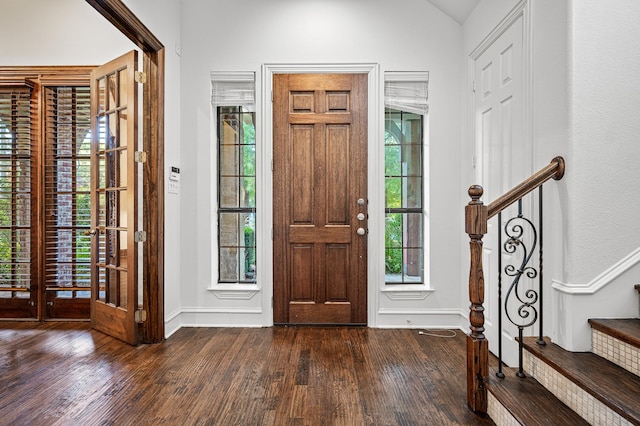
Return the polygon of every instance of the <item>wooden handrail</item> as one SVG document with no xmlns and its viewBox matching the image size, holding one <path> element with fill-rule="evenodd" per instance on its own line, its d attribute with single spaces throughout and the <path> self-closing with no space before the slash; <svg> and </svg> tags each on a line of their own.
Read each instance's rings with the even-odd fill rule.
<svg viewBox="0 0 640 426">
<path fill-rule="evenodd" d="M 500 212 L 510 205 L 538 187 L 550 179 L 559 180 L 563 177 L 565 169 L 565 162 L 563 157 L 559 156 L 552 159 L 549 165 L 546 166 L 492 202 L 488 206 L 488 220 Z"/>
<path fill-rule="evenodd" d="M 486 384 L 488 379 L 488 361 L 489 357 L 488 342 L 484 333 L 484 299 L 485 287 L 483 265 L 483 244 L 482 240 L 488 229 L 487 220 L 537 188 L 550 179 L 559 180 L 564 176 L 565 164 L 563 157 L 555 157 L 548 165 L 488 205 L 484 205 L 481 199 L 483 192 L 483 187 L 476 185 L 471 186 L 468 191 L 471 200 L 465 208 L 465 232 L 469 235 L 470 243 L 469 294 L 470 305 L 469 310 L 470 331 L 467 337 L 467 401 L 469 406 L 474 412 L 487 413 L 488 401 Z"/>
</svg>

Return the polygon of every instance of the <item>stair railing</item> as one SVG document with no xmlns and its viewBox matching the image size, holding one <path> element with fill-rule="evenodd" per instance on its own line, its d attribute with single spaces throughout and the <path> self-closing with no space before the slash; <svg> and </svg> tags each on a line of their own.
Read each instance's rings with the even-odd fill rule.
<svg viewBox="0 0 640 426">
<path fill-rule="evenodd" d="M 468 191 L 471 200 L 465 208 L 465 231 L 470 237 L 470 263 L 469 286 L 470 312 L 469 316 L 470 332 L 467 337 L 467 398 L 469 407 L 475 412 L 487 413 L 487 390 L 486 386 L 489 368 L 489 358 L 488 341 L 484 334 L 484 275 L 482 261 L 482 238 L 487 232 L 489 219 L 497 215 L 500 226 L 502 226 L 501 212 L 514 203 L 518 203 L 518 215 L 507 221 L 505 226 L 506 242 L 502 244 L 502 229 L 498 233 L 498 271 L 498 294 L 499 316 L 498 335 L 502 335 L 502 272 L 513 278 L 506 297 L 516 297 L 520 304 L 517 313 L 522 321 L 515 321 L 507 310 L 507 317 L 518 327 L 520 344 L 518 376 L 523 376 L 522 361 L 522 337 L 523 329 L 532 325 L 539 319 L 539 343 L 543 344 L 542 313 L 541 303 L 537 311 L 532 305 L 542 298 L 542 185 L 550 179 L 559 180 L 564 176 L 565 164 L 563 157 L 555 157 L 549 164 L 487 206 L 480 199 L 483 194 L 483 188 L 478 185 L 471 186 Z M 539 189 L 539 226 L 537 230 L 531 221 L 522 215 L 522 198 L 536 189 Z M 502 249 L 511 254 L 520 248 L 522 260 L 519 266 L 508 265 L 502 270 Z M 530 278 L 538 278 L 540 284 L 537 292 L 529 289 L 522 294 L 518 291 L 518 284 L 523 276 Z M 537 270 L 528 265 L 536 245 L 539 245 L 539 266 Z M 502 370 L 502 345 L 500 337 L 498 344 L 499 367 L 497 375 L 504 377 Z M 521 238 L 526 232 L 532 236 L 533 241 L 527 248 Z"/>
</svg>

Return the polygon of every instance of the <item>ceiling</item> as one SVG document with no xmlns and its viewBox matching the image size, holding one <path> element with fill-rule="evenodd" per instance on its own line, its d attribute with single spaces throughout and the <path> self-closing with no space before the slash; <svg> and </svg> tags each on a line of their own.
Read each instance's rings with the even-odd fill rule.
<svg viewBox="0 0 640 426">
<path fill-rule="evenodd" d="M 480 1 L 481 0 L 427 0 L 432 4 L 460 24 L 462 24 L 473 11 Z"/>
</svg>

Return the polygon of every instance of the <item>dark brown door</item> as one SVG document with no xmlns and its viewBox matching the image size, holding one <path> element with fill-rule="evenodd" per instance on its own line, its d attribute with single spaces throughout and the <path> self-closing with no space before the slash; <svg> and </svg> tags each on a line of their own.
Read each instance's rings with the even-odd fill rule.
<svg viewBox="0 0 640 426">
<path fill-rule="evenodd" d="M 367 75 L 361 74 L 275 74 L 274 79 L 273 105 L 274 119 L 274 323 L 365 324 L 367 320 L 366 297 L 367 231 Z"/>
<path fill-rule="evenodd" d="M 137 191 L 137 166 L 134 155 L 137 138 L 136 130 L 137 112 L 137 90 L 133 75 L 137 67 L 137 52 L 133 51 L 94 70 L 91 76 L 91 106 L 92 128 L 91 155 L 92 166 L 91 181 L 91 230 L 92 238 L 91 261 L 91 321 L 92 327 L 131 344 L 137 344 L 135 312 L 138 308 L 137 293 L 137 250 L 134 238 L 135 222 L 137 215 L 136 197 Z"/>
</svg>

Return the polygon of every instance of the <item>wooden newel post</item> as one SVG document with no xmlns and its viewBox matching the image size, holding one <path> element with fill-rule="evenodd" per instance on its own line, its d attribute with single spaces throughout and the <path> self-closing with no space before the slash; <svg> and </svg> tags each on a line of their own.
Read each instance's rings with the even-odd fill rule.
<svg viewBox="0 0 640 426">
<path fill-rule="evenodd" d="M 478 185 L 472 185 L 467 192 L 472 199 L 465 208 L 465 232 L 470 236 L 470 273 L 469 277 L 470 321 L 470 333 L 467 337 L 467 394 L 469 407 L 475 412 L 486 413 L 487 409 L 487 394 L 486 383 L 488 375 L 488 343 L 484 334 L 484 281 L 482 259 L 482 239 L 487 230 L 488 210 L 480 199 L 483 193 L 483 188 Z"/>
</svg>

